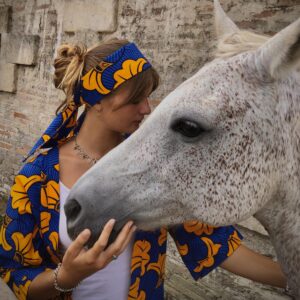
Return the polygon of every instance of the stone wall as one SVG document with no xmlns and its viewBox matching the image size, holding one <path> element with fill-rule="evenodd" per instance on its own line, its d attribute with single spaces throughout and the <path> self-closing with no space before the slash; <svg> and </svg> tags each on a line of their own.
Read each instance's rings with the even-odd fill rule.
<svg viewBox="0 0 300 300">
<path fill-rule="evenodd" d="M 213 5 L 211 0 L 89 0 L 0 0 L 0 33 L 1 37 L 0 60 L 0 193 L 7 194 L 14 177 L 21 165 L 22 158 L 53 117 L 56 108 L 63 99 L 63 94 L 55 89 L 51 80 L 53 71 L 52 64 L 56 48 L 62 43 L 81 41 L 91 46 L 107 37 L 122 37 L 136 42 L 160 73 L 163 82 L 152 98 L 154 106 L 176 86 L 196 72 L 203 64 L 212 59 L 215 42 L 215 36 L 213 28 Z M 194 283 L 178 259 L 172 244 L 168 262 L 167 285 L 167 299 L 286 299 L 280 291 L 270 289 L 222 271 L 218 270 L 198 283 Z M 272 34 L 280 30 L 300 16 L 300 0 L 221 0 L 221 4 L 238 26 L 245 29 L 251 29 L 261 33 Z M 275 255 L 265 233 L 257 233 L 258 226 L 252 219 L 241 227 L 246 237 L 246 244 L 268 255 Z"/>
</svg>

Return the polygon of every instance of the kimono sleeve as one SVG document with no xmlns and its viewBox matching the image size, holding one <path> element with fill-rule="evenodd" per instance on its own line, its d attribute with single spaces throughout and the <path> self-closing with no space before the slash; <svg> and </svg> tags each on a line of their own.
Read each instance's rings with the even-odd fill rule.
<svg viewBox="0 0 300 300">
<path fill-rule="evenodd" d="M 240 233 L 232 226 L 216 227 L 211 226 L 195 221 L 191 221 L 171 229 L 170 232 L 175 242 L 183 261 L 193 277 L 196 280 L 203 277 L 213 270 L 218 266 L 236 250 L 240 246 L 242 237 Z"/>
<path fill-rule="evenodd" d="M 14 183 L 11 189 L 4 218 L 4 221 L 0 230 L 0 275 L 16 295 L 18 299 L 26 299 L 29 286 L 31 282 L 37 275 L 46 270 L 46 266 L 43 263 L 42 254 L 40 249 L 42 244 L 39 229 L 39 217 L 40 195 L 42 177 L 42 173 L 39 167 L 27 162 L 15 178 Z"/>
</svg>

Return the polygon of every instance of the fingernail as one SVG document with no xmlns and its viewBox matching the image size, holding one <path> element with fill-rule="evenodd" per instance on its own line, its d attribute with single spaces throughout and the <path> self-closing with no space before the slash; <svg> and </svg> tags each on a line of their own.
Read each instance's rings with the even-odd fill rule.
<svg viewBox="0 0 300 300">
<path fill-rule="evenodd" d="M 133 233 L 135 230 L 136 232 L 137 226 L 134 225 L 132 228 Z"/>
<path fill-rule="evenodd" d="M 87 238 L 91 233 L 89 229 L 84 229 L 82 232 L 83 237 L 86 237 Z"/>
<path fill-rule="evenodd" d="M 129 221 L 127 226 L 128 226 L 129 229 L 133 224 L 133 221 Z"/>
<path fill-rule="evenodd" d="M 116 221 L 115 219 L 110 219 L 109 222 L 110 225 L 114 225 Z"/>
</svg>

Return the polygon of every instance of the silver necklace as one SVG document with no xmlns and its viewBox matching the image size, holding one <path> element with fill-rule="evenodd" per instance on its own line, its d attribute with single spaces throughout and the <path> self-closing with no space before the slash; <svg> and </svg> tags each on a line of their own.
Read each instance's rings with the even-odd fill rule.
<svg viewBox="0 0 300 300">
<path fill-rule="evenodd" d="M 75 141 L 74 149 L 82 159 L 87 160 L 93 165 L 97 163 L 97 162 L 100 158 L 97 159 L 95 158 L 90 157 L 80 145 L 78 144 L 77 139 L 77 135 L 75 135 L 74 143 Z"/>
</svg>

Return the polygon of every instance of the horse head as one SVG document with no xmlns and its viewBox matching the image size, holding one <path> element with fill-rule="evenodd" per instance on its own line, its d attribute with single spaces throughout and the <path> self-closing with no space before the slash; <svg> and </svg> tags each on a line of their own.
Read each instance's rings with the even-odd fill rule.
<svg viewBox="0 0 300 300">
<path fill-rule="evenodd" d="M 163 226 L 169 226 L 195 219 L 216 226 L 237 223 L 259 211 L 279 195 L 284 195 L 292 188 L 286 184 L 296 183 L 299 163 L 299 138 L 295 139 L 295 135 L 299 134 L 299 74 L 298 70 L 300 59 L 300 19 L 281 31 L 271 38 L 240 30 L 229 18 L 221 8 L 219 2 L 215 0 L 216 29 L 219 42 L 216 58 L 179 86 L 166 97 L 135 133 L 105 156 L 84 175 L 78 181 L 71 190 L 65 207 L 69 234 L 73 238 L 86 227 L 92 230 L 91 244 L 98 237 L 105 223 L 111 218 L 116 219 L 115 234 L 127 220 L 133 220 L 139 229 L 150 230 Z"/>
</svg>

